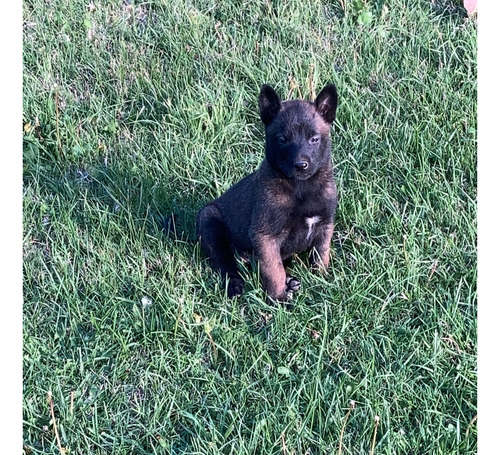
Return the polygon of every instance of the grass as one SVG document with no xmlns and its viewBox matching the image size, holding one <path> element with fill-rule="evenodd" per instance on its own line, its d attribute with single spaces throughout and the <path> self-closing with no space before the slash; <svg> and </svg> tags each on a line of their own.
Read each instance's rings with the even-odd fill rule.
<svg viewBox="0 0 500 455">
<path fill-rule="evenodd" d="M 24 1 L 23 146 L 24 295 L 23 342 L 23 442 L 25 454 L 69 453 L 102 454 L 428 454 L 472 454 L 477 452 L 476 411 L 476 22 L 466 16 L 460 1 L 368 1 L 363 8 L 373 15 L 361 18 L 361 2 L 343 1 L 126 1 L 28 0 Z M 323 278 L 311 274 L 300 256 L 293 264 L 293 273 L 303 281 L 292 310 L 267 305 L 255 271 L 247 271 L 247 292 L 238 300 L 227 300 L 221 283 L 192 240 L 197 209 L 258 166 L 263 156 L 263 128 L 258 118 L 257 97 L 261 83 L 271 83 L 284 98 L 310 98 L 331 80 L 338 85 L 340 101 L 332 148 L 340 195 L 330 272 Z M 162 215 L 179 213 L 179 239 L 162 234 Z M 372 448 L 376 415 L 380 419 Z M 52 421 L 49 392 L 56 417 Z"/>
</svg>

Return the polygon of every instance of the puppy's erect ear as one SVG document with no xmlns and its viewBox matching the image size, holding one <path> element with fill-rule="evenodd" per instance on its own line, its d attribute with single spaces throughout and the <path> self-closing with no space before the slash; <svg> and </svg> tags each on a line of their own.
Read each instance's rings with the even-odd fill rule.
<svg viewBox="0 0 500 455">
<path fill-rule="evenodd" d="M 270 124 L 272 120 L 276 117 L 281 107 L 281 102 L 279 97 L 272 87 L 266 84 L 262 86 L 259 97 L 259 103 L 260 115 L 261 119 L 266 126 Z"/>
<path fill-rule="evenodd" d="M 326 122 L 330 124 L 334 122 L 336 113 L 337 105 L 337 101 L 338 97 L 336 88 L 334 84 L 329 84 L 323 88 L 317 97 L 314 103 L 317 110 L 321 115 Z"/>
</svg>

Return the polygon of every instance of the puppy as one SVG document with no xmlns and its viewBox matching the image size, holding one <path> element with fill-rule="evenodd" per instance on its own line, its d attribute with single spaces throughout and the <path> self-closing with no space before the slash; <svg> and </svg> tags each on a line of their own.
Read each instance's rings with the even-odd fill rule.
<svg viewBox="0 0 500 455">
<path fill-rule="evenodd" d="M 298 279 L 286 275 L 284 262 L 297 252 L 309 251 L 310 264 L 317 270 L 326 269 L 329 263 L 330 243 L 334 228 L 334 217 L 338 202 L 337 190 L 332 171 L 330 128 L 335 119 L 338 95 L 335 85 L 329 84 L 322 89 L 314 102 L 299 100 L 282 101 L 270 85 L 262 85 L 259 98 L 260 117 L 265 126 L 265 158 L 258 169 L 237 183 L 219 197 L 202 208 L 197 215 L 196 230 L 203 251 L 210 260 L 212 267 L 220 272 L 224 278 L 228 279 L 227 290 L 229 298 L 244 293 L 244 282 L 238 270 L 235 252 L 241 255 L 254 254 L 260 265 L 262 285 L 270 299 L 285 301 L 301 286 Z"/>
</svg>

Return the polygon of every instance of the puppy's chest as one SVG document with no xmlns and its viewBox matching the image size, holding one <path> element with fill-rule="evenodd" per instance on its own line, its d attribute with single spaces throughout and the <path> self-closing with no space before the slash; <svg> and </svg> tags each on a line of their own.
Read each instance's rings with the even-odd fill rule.
<svg viewBox="0 0 500 455">
<path fill-rule="evenodd" d="M 287 249 L 293 250 L 293 252 L 298 252 L 309 248 L 314 241 L 318 234 L 320 234 L 324 225 L 326 220 L 324 215 L 316 214 L 309 214 L 305 215 L 300 215 L 294 217 L 286 230 L 286 238 L 283 246 Z"/>
<path fill-rule="evenodd" d="M 321 221 L 321 217 L 318 215 L 308 217 L 304 217 L 304 220 L 307 228 L 307 232 L 305 232 L 305 239 L 306 241 L 310 239 L 311 238 L 315 228 L 317 224 Z"/>
<path fill-rule="evenodd" d="M 326 225 L 330 224 L 333 217 L 334 208 L 330 200 L 321 198 L 310 198 L 303 201 L 297 201 L 293 211 L 289 213 L 287 221 L 284 226 L 285 242 L 285 246 L 298 252 L 310 248 L 318 239 L 322 234 Z"/>
</svg>

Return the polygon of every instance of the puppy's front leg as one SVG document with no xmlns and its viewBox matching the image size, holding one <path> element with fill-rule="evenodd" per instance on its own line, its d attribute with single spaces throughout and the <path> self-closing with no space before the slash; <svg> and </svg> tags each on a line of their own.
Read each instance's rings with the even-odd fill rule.
<svg viewBox="0 0 500 455">
<path fill-rule="evenodd" d="M 310 261 L 312 268 L 316 271 L 326 271 L 329 264 L 329 257 L 331 241 L 334 229 L 334 223 L 330 223 L 323 226 L 322 229 L 321 235 L 318 236 L 318 240 L 313 246 L 310 255 Z"/>
<path fill-rule="evenodd" d="M 264 289 L 271 298 L 276 300 L 283 301 L 288 300 L 288 290 L 286 280 L 286 272 L 281 258 L 279 241 L 275 238 L 271 236 L 262 234 L 255 235 L 255 251 L 258 259 L 259 259 L 262 283 Z"/>
</svg>

